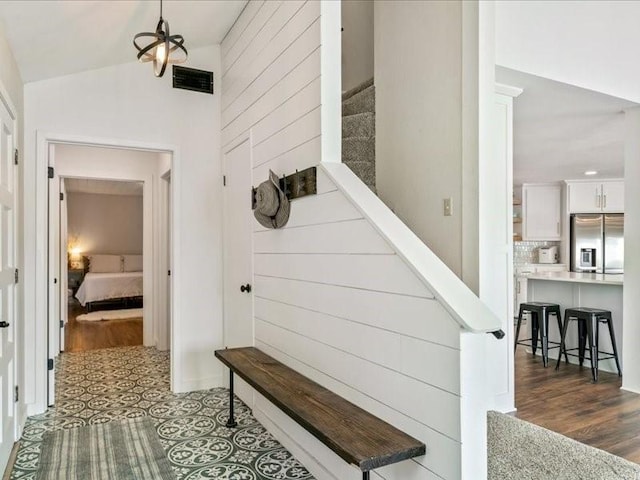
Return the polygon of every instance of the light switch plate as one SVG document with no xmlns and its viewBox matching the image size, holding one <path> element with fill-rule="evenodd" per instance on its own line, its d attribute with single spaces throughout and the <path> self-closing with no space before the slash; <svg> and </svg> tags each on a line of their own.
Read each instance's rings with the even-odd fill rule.
<svg viewBox="0 0 640 480">
<path fill-rule="evenodd" d="M 444 216 L 452 216 L 452 198 L 445 198 L 443 202 L 444 210 Z"/>
</svg>

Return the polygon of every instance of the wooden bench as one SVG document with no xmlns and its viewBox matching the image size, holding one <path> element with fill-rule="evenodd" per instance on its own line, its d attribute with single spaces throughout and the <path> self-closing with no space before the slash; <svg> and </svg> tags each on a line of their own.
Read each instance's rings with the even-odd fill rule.
<svg viewBox="0 0 640 480">
<path fill-rule="evenodd" d="M 230 370 L 230 411 L 227 427 L 232 428 L 237 426 L 234 416 L 233 402 L 234 388 L 234 372 L 348 463 L 355 465 L 363 472 L 363 480 L 369 480 L 369 472 L 373 469 L 425 454 L 426 449 L 424 444 L 323 387 L 253 347 L 219 350 L 214 353 Z"/>
</svg>

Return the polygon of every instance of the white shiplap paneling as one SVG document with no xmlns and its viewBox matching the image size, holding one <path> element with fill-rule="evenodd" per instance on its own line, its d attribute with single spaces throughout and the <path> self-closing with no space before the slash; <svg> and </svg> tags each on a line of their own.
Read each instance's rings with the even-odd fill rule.
<svg viewBox="0 0 640 480">
<path fill-rule="evenodd" d="M 444 369 L 423 368 L 427 365 L 444 364 L 459 372 L 459 350 L 435 344 L 428 344 L 422 340 L 400 334 L 394 334 L 367 324 L 360 323 L 318 312 L 311 311 L 276 301 L 259 298 L 255 299 L 255 306 L 261 320 L 286 330 L 297 333 L 315 341 L 413 378 L 446 391 L 459 394 L 459 378 L 451 375 Z"/>
<path fill-rule="evenodd" d="M 247 71 L 249 65 L 267 48 L 274 38 L 306 2 L 303 0 L 290 0 L 292 1 L 274 2 L 277 6 L 272 15 L 267 21 L 261 24 L 261 28 L 255 36 L 251 37 L 245 33 L 245 36 L 251 39 L 244 51 L 232 61 L 229 61 L 228 65 L 223 66 L 223 81 L 228 81 L 230 86 L 241 74 Z"/>
<path fill-rule="evenodd" d="M 244 71 L 238 73 L 237 77 L 227 78 L 225 96 L 222 100 L 223 116 L 223 123 L 226 123 L 229 114 L 233 111 L 233 104 L 240 104 L 245 106 L 242 110 L 255 101 L 256 96 L 270 88 L 318 46 L 313 40 L 320 36 L 319 7 L 317 2 L 310 1 L 306 3 L 286 25 L 278 33 L 261 53 L 247 67 Z"/>
<path fill-rule="evenodd" d="M 271 137 L 318 107 L 318 100 L 320 93 L 320 78 L 318 77 L 289 99 L 252 127 L 252 140 L 255 147 L 266 141 Z"/>
<path fill-rule="evenodd" d="M 372 478 L 399 480 L 456 479 L 461 477 L 460 414 L 460 327 L 429 290 L 351 200 L 322 170 L 318 170 L 318 195 L 292 201 L 290 222 L 283 230 L 271 231 L 254 222 L 255 308 L 255 326 L 255 344 L 269 354 L 427 444 L 427 455 L 373 472 Z M 251 2 L 226 39 L 231 44 L 223 46 L 223 144 L 231 144 L 241 135 L 251 134 L 254 185 L 266 179 L 271 168 L 278 176 L 319 164 L 322 159 L 321 77 L 321 2 L 311 0 L 306 2 L 285 1 L 267 5 Z M 345 463 L 260 395 L 256 395 L 255 415 L 321 479 L 346 480 L 362 478 L 360 472 Z"/>
<path fill-rule="evenodd" d="M 318 77 L 317 72 L 320 65 L 320 52 L 317 48 L 279 82 L 266 92 L 248 108 L 233 118 L 229 118 L 222 132 L 223 145 L 227 145 L 254 125 L 258 121 L 262 120 L 274 110 L 274 106 L 283 104 Z"/>
<path fill-rule="evenodd" d="M 289 151 L 302 144 L 320 135 L 320 126 L 321 122 L 320 113 L 320 106 L 302 116 L 296 121 L 281 130 L 258 145 L 253 148 L 253 157 L 254 165 L 258 166 L 275 158 L 283 152 Z"/>
<path fill-rule="evenodd" d="M 248 1 L 244 9 L 230 30 L 224 38 L 221 45 L 221 53 L 223 62 L 228 53 L 242 36 L 248 25 L 265 2 L 261 0 Z"/>
<path fill-rule="evenodd" d="M 223 71 L 228 73 L 236 61 L 248 48 L 251 43 L 258 40 L 259 34 L 264 28 L 265 22 L 278 10 L 282 3 L 281 1 L 271 0 L 262 4 L 260 8 L 248 24 L 244 32 L 233 45 L 224 55 L 222 62 Z M 228 75 L 222 75 L 224 79 Z"/>
<path fill-rule="evenodd" d="M 460 443 L 442 434 L 396 410 L 395 405 L 386 405 L 377 398 L 373 398 L 350 385 L 344 383 L 322 371 L 314 366 L 307 364 L 293 356 L 281 351 L 266 343 L 256 338 L 256 346 L 265 352 L 299 372 L 313 379 L 325 387 L 354 403 L 405 432 L 425 442 L 427 446 L 427 454 L 407 463 L 417 463 L 410 470 L 423 474 L 423 469 L 420 464 L 446 479 L 460 479 Z M 278 411 L 277 417 L 279 426 L 293 430 L 295 423 L 288 420 L 285 414 Z M 257 410 L 277 411 L 275 407 L 267 403 L 256 403 Z M 316 455 L 322 455 L 325 449 L 317 446 L 317 440 L 310 450 Z M 339 471 L 340 466 L 324 465 L 334 472 Z M 397 477 L 385 477 L 394 480 L 404 480 L 403 476 Z M 335 475 L 340 480 L 344 479 L 339 475 Z M 417 478 L 431 478 L 426 476 Z"/>
<path fill-rule="evenodd" d="M 379 236 L 365 219 L 343 221 L 334 221 L 328 223 L 297 227 L 284 230 L 267 230 L 254 233 L 254 252 L 264 254 L 268 253 L 289 254 L 363 254 L 394 255 L 393 249 Z"/>
<path fill-rule="evenodd" d="M 299 307 L 312 311 L 324 313 L 407 336 L 458 349 L 459 345 L 460 328 L 435 299 L 396 295 L 392 293 L 385 293 L 360 289 L 351 289 L 336 285 L 310 284 L 304 281 L 258 276 L 255 280 L 256 298 L 264 298 Z"/>
<path fill-rule="evenodd" d="M 285 255 L 269 254 L 256 254 L 255 259 L 255 275 L 302 280 L 315 283 L 375 291 L 393 293 L 424 298 L 431 298 L 431 294 L 405 266 L 402 260 L 396 255 L 378 255 L 358 254 L 340 255 L 336 254 L 318 255 L 292 254 Z"/>
</svg>

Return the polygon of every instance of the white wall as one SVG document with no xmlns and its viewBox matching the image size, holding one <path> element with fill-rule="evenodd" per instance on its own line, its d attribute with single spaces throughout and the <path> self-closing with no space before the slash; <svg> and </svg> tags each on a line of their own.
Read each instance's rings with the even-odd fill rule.
<svg viewBox="0 0 640 480">
<path fill-rule="evenodd" d="M 362 213 L 359 204 L 346 195 L 328 175 L 319 170 L 317 195 L 293 201 L 290 221 L 284 229 L 270 232 L 254 224 L 255 344 L 269 354 L 353 402 L 426 442 L 428 455 L 379 470 L 386 479 L 462 478 L 466 471 L 481 479 L 485 461 L 484 392 L 484 335 L 461 335 L 459 326 L 439 301 Z M 326 85 L 324 60 L 337 52 L 324 32 L 333 30 L 326 24 L 338 20 L 323 8 L 333 2 L 256 2 L 251 1 L 222 44 L 223 66 L 223 145 L 229 145 L 247 132 L 251 133 L 254 185 L 263 180 L 271 168 L 280 175 L 323 162 L 335 162 L 334 152 L 320 148 L 338 132 L 323 127 L 322 94 Z M 319 479 L 361 479 L 361 473 L 346 464 L 266 400 L 256 394 L 254 413 Z M 387 211 L 365 186 L 349 173 L 376 206 Z M 464 359 L 460 350 L 461 341 L 467 345 Z M 426 28 L 417 21 L 416 28 Z"/>
<path fill-rule="evenodd" d="M 539 2 L 517 1 L 496 2 L 496 64 L 502 66 L 640 103 L 640 63 L 632 61 L 637 55 L 637 46 L 640 42 L 640 32 L 636 24 L 640 14 L 640 2 L 606 1 L 574 2 L 570 1 Z M 640 206 L 635 189 L 626 187 L 625 192 L 625 292 L 636 292 L 640 281 L 640 270 L 636 263 L 639 256 L 637 245 L 637 225 L 640 220 Z M 633 293 L 624 295 L 625 367 L 623 387 L 640 392 L 640 369 L 634 368 L 637 363 L 631 352 L 637 351 L 637 336 L 629 333 L 636 331 L 633 313 L 640 309 L 640 299 Z M 625 142 L 625 178 L 631 180 L 637 179 L 637 111 L 627 121 L 627 134 Z"/>
<path fill-rule="evenodd" d="M 17 119 L 17 147 L 20 152 L 24 152 L 23 134 L 24 126 L 23 82 L 17 65 L 4 33 L 3 27 L 0 23 L 0 97 L 6 95 L 7 99 L 11 104 Z M 24 220 L 21 213 L 24 208 L 22 181 L 24 174 L 24 158 L 21 154 L 21 160 L 17 168 L 19 190 L 18 194 L 16 211 L 17 225 L 17 241 L 16 245 L 17 263 L 16 267 L 24 273 L 24 250 L 23 246 Z M 28 364 L 25 355 L 25 329 L 17 327 L 16 332 L 17 355 L 16 362 L 16 376 L 18 384 L 23 388 L 25 371 L 34 364 Z M 23 274 L 22 279 L 17 288 L 16 325 L 24 325 L 24 307 L 25 289 L 29 281 Z M 19 425 L 23 425 L 26 417 L 26 412 L 24 399 L 21 400 L 17 406 L 17 417 Z"/>
<path fill-rule="evenodd" d="M 142 243 L 143 197 L 139 195 L 116 195 L 69 192 L 67 196 L 68 214 L 68 234 L 76 239 L 81 252 L 86 253 L 124 254 L 142 254 Z"/>
<path fill-rule="evenodd" d="M 640 351 L 638 344 L 640 337 L 640 324 L 637 320 L 637 313 L 640 308 L 640 301 L 637 294 L 640 290 L 640 189 L 626 187 L 625 192 L 625 217 L 624 234 L 626 243 L 624 262 L 625 270 L 623 292 L 623 308 L 622 363 L 624 367 L 623 388 L 640 394 Z M 640 106 L 626 111 L 625 116 L 625 177 L 634 180 L 640 178 Z M 622 334 L 617 334 L 618 343 Z"/>
<path fill-rule="evenodd" d="M 640 31 L 637 27 L 637 20 L 640 16 L 640 2 L 595 0 L 586 2 L 564 1 L 543 2 L 529 1 L 496 1 L 496 64 L 502 66 L 634 101 L 640 103 L 640 64 L 630 60 L 637 56 L 636 46 L 640 43 Z"/>
<path fill-rule="evenodd" d="M 342 91 L 347 91 L 370 79 L 374 76 L 374 0 L 342 0 L 341 5 L 342 29 Z"/>
<path fill-rule="evenodd" d="M 190 50 L 189 66 L 213 70 L 216 76 L 216 95 L 209 95 L 171 88 L 171 73 L 160 79 L 154 77 L 148 64 L 131 63 L 28 84 L 25 89 L 25 113 L 28 118 L 25 133 L 25 187 L 37 195 L 26 198 L 26 256 L 34 260 L 26 267 L 26 276 L 35 278 L 36 262 L 41 266 L 44 260 L 42 228 L 44 203 L 41 189 L 46 186 L 45 171 L 36 170 L 36 132 L 88 137 L 167 146 L 177 149 L 180 174 L 174 173 L 172 179 L 181 196 L 175 200 L 180 207 L 173 217 L 179 233 L 174 240 L 180 255 L 173 268 L 172 275 L 176 288 L 176 312 L 174 337 L 178 348 L 172 353 L 172 374 L 180 381 L 172 386 L 177 392 L 222 385 L 222 370 L 214 360 L 213 350 L 222 345 L 221 207 L 220 136 L 220 101 L 219 88 L 220 58 L 219 46 Z M 35 298 L 38 306 L 28 305 L 27 319 L 45 318 L 40 306 L 45 300 L 44 285 L 32 283 L 28 292 L 29 298 Z M 30 402 L 42 398 L 42 393 L 32 383 L 29 393 Z M 34 319 L 28 326 L 35 331 Z"/>
<path fill-rule="evenodd" d="M 375 6 L 376 158 L 376 186 L 380 198 L 457 274 L 462 277 L 462 119 L 462 3 L 452 2 L 376 1 Z M 452 199 L 453 216 L 443 217 L 443 201 L 446 197 Z"/>
</svg>

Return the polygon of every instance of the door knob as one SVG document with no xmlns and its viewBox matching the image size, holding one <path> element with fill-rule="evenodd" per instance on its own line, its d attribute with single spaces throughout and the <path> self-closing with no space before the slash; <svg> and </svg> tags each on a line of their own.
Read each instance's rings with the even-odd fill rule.
<svg viewBox="0 0 640 480">
<path fill-rule="evenodd" d="M 250 293 L 252 288 L 250 284 L 245 284 L 247 285 L 242 285 L 240 288 L 241 292 L 243 292 Z"/>
<path fill-rule="evenodd" d="M 0 328 L 6 328 L 10 326 L 10 323 L 5 321 L 0 321 Z"/>
</svg>

